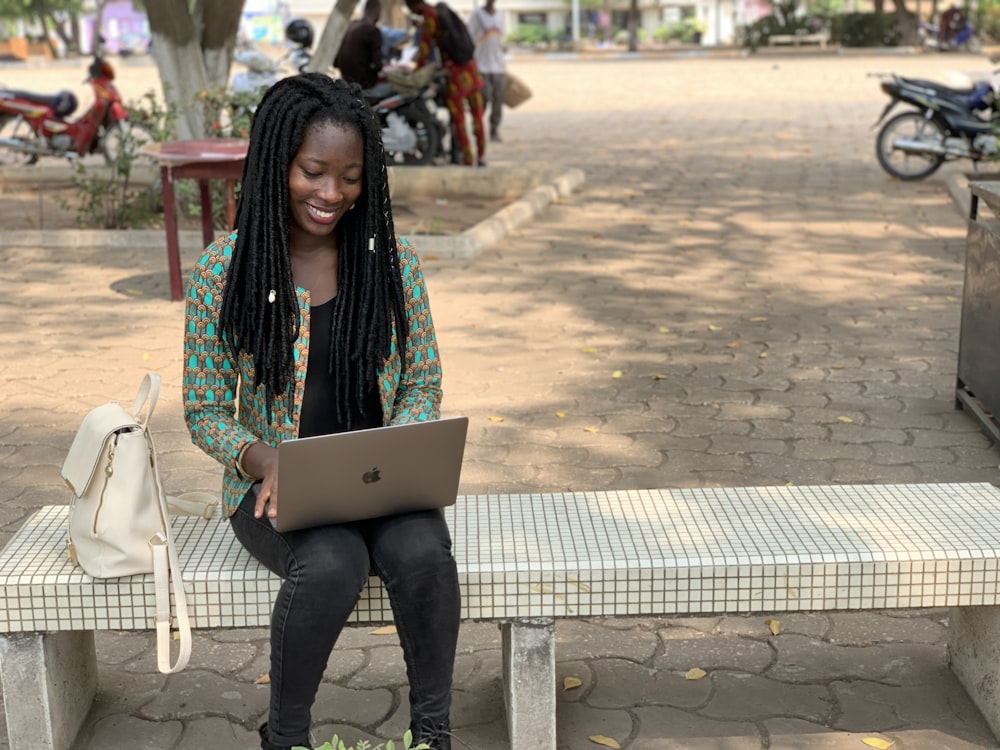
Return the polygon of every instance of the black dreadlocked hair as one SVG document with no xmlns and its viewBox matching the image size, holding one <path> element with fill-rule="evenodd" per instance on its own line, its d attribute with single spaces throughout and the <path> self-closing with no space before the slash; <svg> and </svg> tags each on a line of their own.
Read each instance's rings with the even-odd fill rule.
<svg viewBox="0 0 1000 750">
<path fill-rule="evenodd" d="M 253 119 L 236 214 L 237 236 L 220 313 L 220 332 L 236 350 L 251 356 L 254 367 L 254 390 L 263 385 L 270 420 L 272 400 L 288 391 L 288 410 L 292 409 L 293 351 L 297 335 L 299 312 L 289 257 L 289 168 L 310 127 L 331 123 L 358 131 L 365 147 L 362 191 L 352 210 L 342 216 L 335 229 L 339 249 L 338 286 L 331 327 L 329 372 L 337 379 L 337 415 L 351 429 L 352 404 L 361 405 L 380 365 L 390 352 L 393 321 L 400 339 L 406 335 L 406 314 L 381 131 L 375 116 L 364 102 L 360 87 L 319 73 L 307 73 L 280 80 L 264 94 Z"/>
</svg>

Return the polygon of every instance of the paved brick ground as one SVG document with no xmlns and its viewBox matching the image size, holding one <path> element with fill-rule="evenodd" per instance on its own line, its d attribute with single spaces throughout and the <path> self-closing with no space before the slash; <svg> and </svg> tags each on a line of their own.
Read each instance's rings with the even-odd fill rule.
<svg viewBox="0 0 1000 750">
<path fill-rule="evenodd" d="M 983 56 L 788 55 L 742 59 L 518 59 L 511 66 L 536 92 L 531 102 L 505 116 L 503 144 L 491 145 L 490 164 L 538 162 L 586 169 L 585 186 L 475 260 L 427 260 L 426 271 L 446 369 L 445 413 L 472 417 L 462 492 L 844 482 L 997 481 L 998 452 L 968 415 L 953 408 L 965 227 L 944 186 L 955 165 L 922 184 L 888 180 L 875 162 L 871 125 L 884 101 L 869 71 L 890 70 L 931 76 L 990 65 Z M 947 668 L 945 611 L 784 615 L 781 636 L 771 636 L 761 617 L 563 621 L 557 625 L 559 674 L 582 679 L 582 686 L 559 694 L 560 747 L 581 750 L 599 733 L 632 750 L 848 750 L 870 735 L 891 739 L 900 750 L 996 748 L 994 738 Z M 113 395 L 128 398 L 146 368 L 161 370 L 167 386 L 155 421 L 168 490 L 216 489 L 219 472 L 188 442 L 179 407 L 181 307 L 167 301 L 163 250 L 0 248 L 0 346 L 0 541 L 6 540 L 32 508 L 67 497 L 57 470 L 84 410 Z M 267 668 L 265 631 L 198 632 L 192 667 L 169 679 L 157 673 L 149 634 L 100 634 L 101 692 L 78 748 L 248 748 L 266 704 L 266 688 L 252 684 Z M 334 652 L 316 709 L 317 736 L 396 737 L 405 725 L 405 681 L 398 646 L 365 630 L 350 630 Z M 453 720 L 460 736 L 476 750 L 507 748 L 501 712 L 498 633 L 492 624 L 463 626 Z M 693 665 L 710 672 L 698 682 L 681 677 Z"/>
</svg>

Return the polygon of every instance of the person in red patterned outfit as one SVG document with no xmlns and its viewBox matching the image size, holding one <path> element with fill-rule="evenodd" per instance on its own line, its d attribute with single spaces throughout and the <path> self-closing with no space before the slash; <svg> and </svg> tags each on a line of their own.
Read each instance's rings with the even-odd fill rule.
<svg viewBox="0 0 1000 750">
<path fill-rule="evenodd" d="M 436 9 L 422 0 L 405 0 L 409 10 L 420 17 L 420 45 L 416 60 L 417 68 L 422 67 L 431 58 L 432 46 L 436 46 L 441 55 L 444 66 L 449 74 L 446 95 L 446 102 L 452 122 L 452 131 L 460 150 L 463 163 L 469 166 L 476 164 L 485 167 L 486 138 L 483 119 L 484 109 L 484 100 L 481 92 L 484 85 L 474 58 L 461 65 L 448 58 L 441 43 L 441 29 Z M 474 154 L 466 125 L 465 110 L 466 103 L 471 113 L 476 144 L 476 150 Z"/>
</svg>

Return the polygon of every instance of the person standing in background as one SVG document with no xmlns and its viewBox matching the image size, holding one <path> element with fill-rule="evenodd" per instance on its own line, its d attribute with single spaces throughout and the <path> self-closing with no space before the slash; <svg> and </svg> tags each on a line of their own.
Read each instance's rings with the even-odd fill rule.
<svg viewBox="0 0 1000 750">
<path fill-rule="evenodd" d="M 383 37 L 377 25 L 381 12 L 381 0 L 368 0 L 364 7 L 363 14 L 361 18 L 350 23 L 333 64 L 340 72 L 343 79 L 350 83 L 356 83 L 365 89 L 374 87 L 383 68 Z"/>
<path fill-rule="evenodd" d="M 468 27 L 476 46 L 475 57 L 480 74 L 484 82 L 484 97 L 489 109 L 490 141 L 500 142 L 499 128 L 502 117 L 506 80 L 506 66 L 504 56 L 503 38 L 505 33 L 502 15 L 495 8 L 495 0 L 486 0 L 485 5 L 474 10 L 468 22 Z"/>
<path fill-rule="evenodd" d="M 451 120 L 454 152 L 456 144 L 462 163 L 467 166 L 485 166 L 486 136 L 483 121 L 483 102 L 482 91 L 484 84 L 470 46 L 468 60 L 460 62 L 450 58 L 442 42 L 443 34 L 437 8 L 421 0 L 405 0 L 407 7 L 419 20 L 419 50 L 414 61 L 418 69 L 431 62 L 436 48 L 448 73 L 448 80 L 445 98 Z M 466 105 L 471 115 L 475 142 L 475 148 L 469 137 L 466 121 Z"/>
</svg>

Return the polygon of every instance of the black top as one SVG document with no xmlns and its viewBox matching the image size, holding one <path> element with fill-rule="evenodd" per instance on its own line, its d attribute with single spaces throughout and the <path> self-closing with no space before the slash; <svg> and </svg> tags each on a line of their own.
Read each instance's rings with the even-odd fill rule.
<svg viewBox="0 0 1000 750">
<path fill-rule="evenodd" d="M 335 299 L 310 308 L 310 341 L 307 370 L 299 430 L 299 438 L 345 432 L 348 426 L 337 416 L 335 376 L 329 372 L 330 356 L 330 338 L 331 322 Z M 351 420 L 355 429 L 381 427 L 383 422 L 381 405 L 375 383 L 371 382 L 363 395 L 364 415 L 358 403 L 351 401 Z"/>
<path fill-rule="evenodd" d="M 383 67 L 382 52 L 382 35 L 378 27 L 365 19 L 351 22 L 345 34 L 333 65 L 338 68 L 343 79 L 350 83 L 357 83 L 366 89 L 374 86 Z"/>
</svg>

